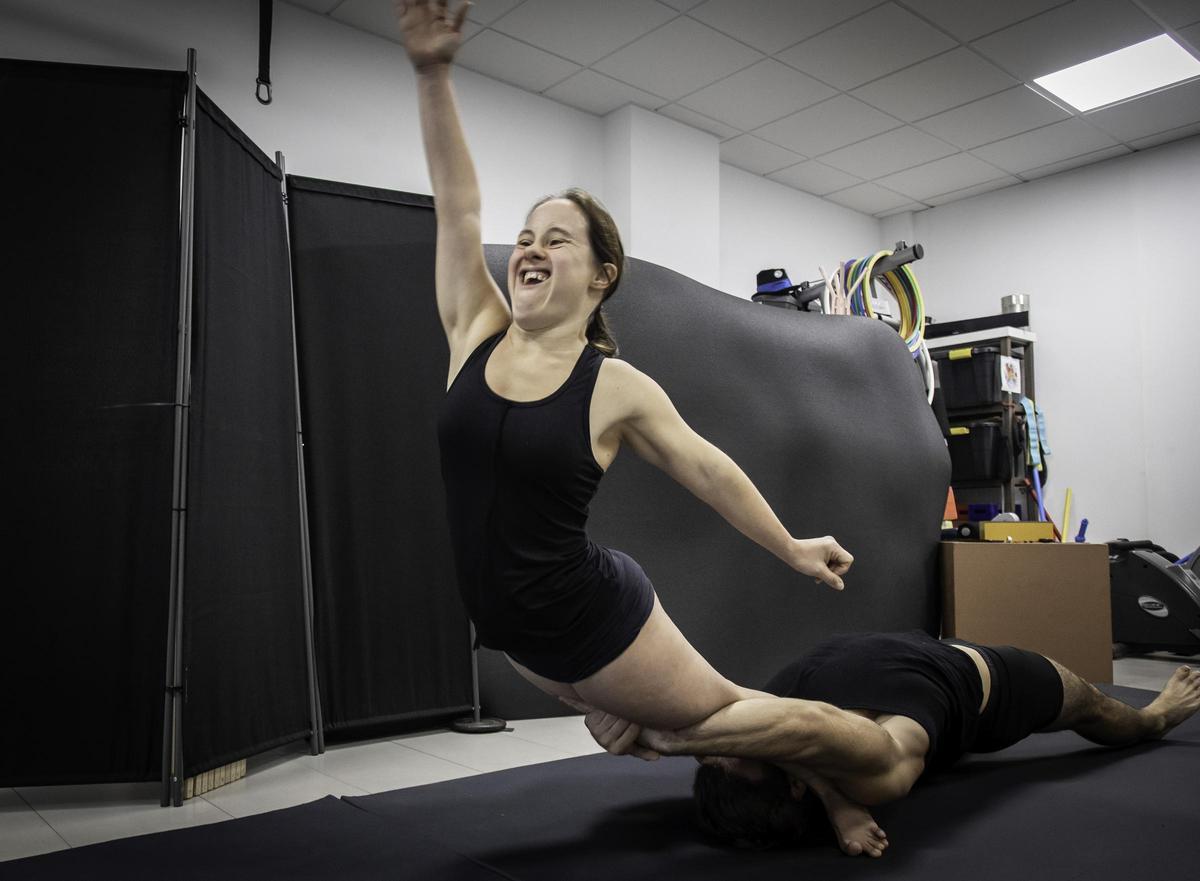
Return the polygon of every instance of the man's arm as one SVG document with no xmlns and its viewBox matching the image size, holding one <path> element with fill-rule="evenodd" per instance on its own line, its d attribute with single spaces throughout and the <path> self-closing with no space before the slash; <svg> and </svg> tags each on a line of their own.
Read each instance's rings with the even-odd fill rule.
<svg viewBox="0 0 1200 881">
<path fill-rule="evenodd" d="M 789 698 L 765 698 L 737 701 L 695 725 L 669 732 L 642 729 L 638 740 L 644 747 L 665 755 L 715 755 L 757 759 L 776 764 L 790 771 L 805 770 L 830 780 L 848 797 L 862 804 L 877 804 L 904 796 L 924 769 L 925 743 L 898 741 L 886 727 L 827 703 Z"/>
</svg>

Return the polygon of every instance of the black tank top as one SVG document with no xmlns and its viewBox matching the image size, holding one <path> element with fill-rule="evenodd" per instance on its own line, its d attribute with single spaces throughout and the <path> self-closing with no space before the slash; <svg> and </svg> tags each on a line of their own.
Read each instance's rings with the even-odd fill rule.
<svg viewBox="0 0 1200 881">
<path fill-rule="evenodd" d="M 858 709 L 906 716 L 918 722 L 929 733 L 930 745 L 925 761 L 930 768 L 948 766 L 958 759 L 973 742 L 978 724 L 978 708 L 982 700 L 982 684 L 976 665 L 966 653 L 919 630 L 897 633 L 839 634 L 824 641 L 772 678 L 763 690 L 775 695 L 821 701 L 846 709 Z"/>
<path fill-rule="evenodd" d="M 589 420 L 590 403 L 603 354 L 587 344 L 566 381 L 549 396 L 532 402 L 513 402 L 495 393 L 487 384 L 483 373 L 490 354 L 504 335 L 503 331 L 483 342 L 467 359 L 444 398 L 438 421 L 438 434 L 450 532 L 461 597 L 476 627 L 478 643 L 497 649 L 553 651 L 571 622 L 582 616 L 604 579 L 614 577 L 612 560 L 588 538 L 585 528 L 591 502 L 604 471 L 592 453 Z"/>
</svg>

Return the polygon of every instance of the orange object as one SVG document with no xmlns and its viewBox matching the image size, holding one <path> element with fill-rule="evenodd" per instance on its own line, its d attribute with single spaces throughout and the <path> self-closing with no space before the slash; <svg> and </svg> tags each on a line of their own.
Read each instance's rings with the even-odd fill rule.
<svg viewBox="0 0 1200 881">
<path fill-rule="evenodd" d="M 943 516 L 943 521 L 948 520 L 952 521 L 958 518 L 956 503 L 952 487 L 949 487 L 947 500 Z"/>
</svg>

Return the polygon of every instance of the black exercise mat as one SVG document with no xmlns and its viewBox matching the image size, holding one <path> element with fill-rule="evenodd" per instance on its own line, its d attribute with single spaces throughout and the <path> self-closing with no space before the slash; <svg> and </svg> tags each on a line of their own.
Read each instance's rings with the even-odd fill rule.
<svg viewBox="0 0 1200 881">
<path fill-rule="evenodd" d="M 459 881 L 595 879 L 837 879 L 886 872 L 888 879 L 970 878 L 974 881 L 1160 878 L 1188 876 L 1200 852 L 1197 822 L 1200 818 L 1200 718 L 1192 718 L 1163 741 L 1117 751 L 1095 747 L 1070 732 L 1036 736 L 1000 753 L 969 757 L 953 770 L 921 781 L 908 798 L 874 812 L 893 844 L 881 860 L 844 857 L 829 840 L 775 853 L 738 852 L 703 842 L 691 822 L 690 784 L 694 765 L 690 759 L 666 759 L 652 763 L 597 754 L 357 798 L 334 798 L 243 819 L 125 839 L 0 864 L 0 879 L 125 879 L 133 877 L 252 879 L 453 879 Z M 1153 692 L 1103 685 L 1104 690 L 1138 707 L 1150 702 Z"/>
<path fill-rule="evenodd" d="M 691 824 L 690 786 L 695 764 L 689 759 L 665 759 L 653 764 L 601 754 L 345 800 L 398 826 L 446 844 L 521 881 L 577 879 L 835 879 L 886 872 L 889 879 L 969 878 L 980 879 L 1113 879 L 1175 877 L 1200 856 L 1200 718 L 1192 718 L 1163 741 L 1115 751 L 1096 747 L 1071 732 L 1037 735 L 1003 752 L 969 757 L 953 770 L 921 781 L 906 800 L 877 808 L 875 815 L 892 843 L 882 859 L 844 857 L 830 840 L 779 852 L 747 853 L 717 847 L 704 842 Z M 1144 690 L 1105 686 L 1106 692 L 1142 707 L 1155 696 Z"/>
<path fill-rule="evenodd" d="M 455 881 L 497 881 L 506 877 L 444 846 L 397 828 L 395 823 L 365 813 L 332 796 L 311 803 L 241 819 L 111 841 L 35 857 L 0 863 L 0 879 L 35 881 L 91 881 L 97 879 L 164 878 L 173 881 L 220 878 L 224 881 L 264 881 L 268 879 L 337 879 L 343 881 L 391 879 L 451 879 Z"/>
</svg>

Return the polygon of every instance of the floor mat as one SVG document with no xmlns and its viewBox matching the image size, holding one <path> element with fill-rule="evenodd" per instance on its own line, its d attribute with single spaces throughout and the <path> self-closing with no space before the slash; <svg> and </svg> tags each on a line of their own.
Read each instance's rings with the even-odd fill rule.
<svg viewBox="0 0 1200 881">
<path fill-rule="evenodd" d="M 443 841 L 521 881 L 597 879 L 838 879 L 886 871 L 889 879 L 951 877 L 1031 881 L 1037 879 L 1171 877 L 1200 858 L 1200 717 L 1194 717 L 1163 741 L 1121 750 L 1099 749 L 1071 732 L 1037 735 L 999 753 L 968 757 L 953 770 L 922 780 L 907 799 L 875 809 L 892 845 L 881 859 L 845 857 L 830 840 L 768 853 L 737 852 L 705 843 L 691 824 L 690 790 L 694 761 L 677 758 L 651 763 L 601 754 L 345 800 L 435 841 Z M 1105 685 L 1104 690 L 1138 707 L 1149 703 L 1154 693 Z"/>
<path fill-rule="evenodd" d="M 499 881 L 507 876 L 480 865 L 450 848 L 397 828 L 395 823 L 368 814 L 331 795 L 311 803 L 239 819 L 133 837 L 0 863 L 0 878 L 27 881 L 112 881 L 154 877 L 179 881 L 220 878 L 224 881 L 263 881 L 267 879 L 337 879 L 341 881 L 377 881 L 381 879 L 451 879 L 455 881 Z"/>
<path fill-rule="evenodd" d="M 678 758 L 651 763 L 600 754 L 529 766 L 362 797 L 328 797 L 308 804 L 232 821 L 129 838 L 0 864 L 0 879 L 110 879 L 157 876 L 178 879 L 440 879 L 451 881 L 547 881 L 663 879 L 841 879 L 886 873 L 889 880 L 970 877 L 975 881 L 1160 878 L 1191 875 L 1200 853 L 1200 717 L 1194 717 L 1161 741 L 1116 751 L 1095 747 L 1070 732 L 1034 736 L 1000 753 L 969 757 L 954 769 L 922 780 L 908 798 L 874 811 L 892 845 L 880 860 L 844 857 L 829 840 L 766 853 L 739 852 L 705 843 L 692 824 L 690 790 L 694 761 Z M 1103 686 L 1104 691 L 1142 707 L 1155 696 L 1149 691 Z"/>
</svg>

